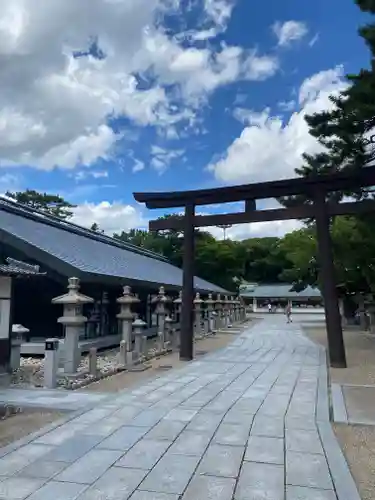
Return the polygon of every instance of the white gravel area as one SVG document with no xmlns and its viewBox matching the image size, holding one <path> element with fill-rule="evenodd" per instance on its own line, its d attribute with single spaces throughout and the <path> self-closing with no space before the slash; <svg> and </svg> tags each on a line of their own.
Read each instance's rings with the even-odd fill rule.
<svg viewBox="0 0 375 500">
<path fill-rule="evenodd" d="M 88 353 L 83 354 L 78 370 L 78 375 L 76 378 L 60 376 L 58 380 L 59 387 L 70 389 L 75 389 L 81 386 L 86 385 L 94 380 L 103 378 L 123 370 L 124 368 L 119 359 L 119 348 L 117 348 L 97 353 L 97 377 L 94 376 L 89 373 L 89 357 Z M 44 358 L 36 357 L 21 357 L 20 368 L 12 372 L 11 386 L 20 388 L 43 387 L 44 383 Z M 155 357 L 157 354 L 156 344 L 154 339 L 150 339 L 147 359 Z"/>
</svg>

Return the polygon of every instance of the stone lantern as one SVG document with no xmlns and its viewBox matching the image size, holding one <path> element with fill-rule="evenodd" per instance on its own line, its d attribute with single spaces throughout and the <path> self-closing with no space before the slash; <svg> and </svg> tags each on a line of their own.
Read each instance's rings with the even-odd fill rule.
<svg viewBox="0 0 375 500">
<path fill-rule="evenodd" d="M 20 359 L 21 345 L 25 337 L 30 331 L 29 329 L 20 324 L 12 324 L 11 344 L 10 365 L 12 370 L 20 369 Z"/>
<path fill-rule="evenodd" d="M 228 326 L 228 309 L 229 305 L 228 301 L 228 297 L 226 294 L 222 302 L 222 316 L 223 328 L 227 328 Z"/>
<path fill-rule="evenodd" d="M 208 297 L 205 302 L 206 306 L 207 313 L 208 329 L 208 333 L 212 332 L 215 328 L 214 327 L 214 316 L 213 318 L 214 303 L 215 303 L 212 297 L 212 294 L 209 294 Z"/>
<path fill-rule="evenodd" d="M 87 320 L 83 313 L 83 304 L 94 303 L 94 299 L 79 293 L 79 284 L 80 282 L 78 278 L 73 277 L 68 279 L 68 293 L 52 299 L 52 304 L 63 305 L 63 316 L 58 319 L 58 323 L 62 324 L 65 328 L 64 351 L 64 372 L 68 374 L 73 374 L 77 372 L 80 359 L 79 339 L 79 335 Z"/>
<path fill-rule="evenodd" d="M 134 317 L 132 310 L 132 306 L 140 302 L 140 301 L 136 296 L 131 293 L 131 286 L 123 286 L 123 295 L 116 300 L 117 303 L 120 304 L 120 313 L 116 317 L 120 320 L 121 324 L 121 331 L 122 339 L 126 344 L 126 349 L 128 352 L 132 350 L 132 328 Z"/>
<path fill-rule="evenodd" d="M 201 333 L 201 327 L 202 309 L 202 305 L 203 301 L 200 297 L 200 293 L 198 291 L 193 302 L 194 306 L 195 320 L 195 335 L 197 335 Z"/>
<path fill-rule="evenodd" d="M 173 301 L 175 308 L 175 310 L 176 322 L 180 322 L 181 317 L 182 299 L 182 291 L 180 291 L 179 294 L 178 298 Z"/>
<path fill-rule="evenodd" d="M 145 342 L 144 331 L 144 330 L 146 326 L 146 323 L 142 320 L 138 318 L 133 323 L 133 331 L 135 339 L 135 354 L 138 359 L 141 355 L 145 355 L 147 336 Z"/>
<path fill-rule="evenodd" d="M 216 313 L 217 314 L 216 319 L 216 329 L 218 330 L 222 328 L 222 302 L 220 294 L 217 294 L 217 297 L 214 304 Z"/>
<path fill-rule="evenodd" d="M 246 318 L 246 307 L 242 299 L 240 299 L 240 313 L 241 321 L 244 321 Z"/>
<path fill-rule="evenodd" d="M 164 344 L 165 330 L 165 318 L 167 314 L 166 307 L 166 303 L 169 301 L 165 294 L 165 290 L 162 285 L 159 289 L 158 295 L 151 302 L 156 305 L 155 312 L 157 316 L 158 332 L 157 331 L 161 343 Z"/>
<path fill-rule="evenodd" d="M 237 295 L 235 302 L 235 321 L 238 322 L 240 321 L 240 299 Z"/>
</svg>

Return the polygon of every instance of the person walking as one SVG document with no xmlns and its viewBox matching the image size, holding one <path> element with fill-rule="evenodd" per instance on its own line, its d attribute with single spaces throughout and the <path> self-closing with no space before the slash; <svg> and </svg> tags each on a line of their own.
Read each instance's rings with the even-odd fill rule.
<svg viewBox="0 0 375 500">
<path fill-rule="evenodd" d="M 286 307 L 285 312 L 287 319 L 287 323 L 291 323 L 292 322 L 291 307 L 291 303 L 289 302 Z"/>
<path fill-rule="evenodd" d="M 268 312 L 271 313 L 272 311 L 272 307 L 271 303 L 268 303 Z"/>
</svg>

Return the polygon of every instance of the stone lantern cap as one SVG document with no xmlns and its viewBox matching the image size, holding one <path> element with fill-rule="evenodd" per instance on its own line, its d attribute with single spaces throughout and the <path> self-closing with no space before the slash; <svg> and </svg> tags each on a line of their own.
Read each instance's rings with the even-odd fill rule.
<svg viewBox="0 0 375 500">
<path fill-rule="evenodd" d="M 178 298 L 176 298 L 173 302 L 178 305 L 182 303 L 182 291 L 180 291 L 179 294 Z"/>
<path fill-rule="evenodd" d="M 205 302 L 208 307 L 214 306 L 213 305 L 215 302 L 212 297 L 212 294 L 209 294 L 208 297 Z"/>
<path fill-rule="evenodd" d="M 13 341 L 18 340 L 18 342 L 22 342 L 23 337 L 25 334 L 30 332 L 30 330 L 22 325 L 20 324 L 13 324 L 12 327 L 12 337 Z"/>
<path fill-rule="evenodd" d="M 70 305 L 92 303 L 94 302 L 94 299 L 83 294 L 79 293 L 79 285 L 80 281 L 79 278 L 72 277 L 68 279 L 68 293 L 65 294 L 52 299 L 52 303 L 55 304 Z"/>
<path fill-rule="evenodd" d="M 224 302 L 221 298 L 221 295 L 219 294 L 217 294 L 217 297 L 215 301 L 214 300 L 215 306 L 215 308 L 218 310 L 222 308 Z"/>
<path fill-rule="evenodd" d="M 133 323 L 134 333 L 137 335 L 142 335 L 143 331 L 143 330 L 146 326 L 146 324 L 142 319 L 138 318 Z"/>
<path fill-rule="evenodd" d="M 123 289 L 123 295 L 120 297 L 116 299 L 116 302 L 122 305 L 130 305 L 135 304 L 140 302 L 140 299 L 133 294 L 132 294 L 130 286 L 124 286 Z"/>
<path fill-rule="evenodd" d="M 168 302 L 168 298 L 165 294 L 165 289 L 162 285 L 159 289 L 158 295 L 152 299 L 151 303 L 161 303 L 166 304 L 164 303 Z"/>
<path fill-rule="evenodd" d="M 196 305 L 200 306 L 204 301 L 201 299 L 200 294 L 201 293 L 197 292 L 194 299 L 193 303 Z"/>
<path fill-rule="evenodd" d="M 15 334 L 22 335 L 20 334 L 28 333 L 30 330 L 22 325 L 20 324 L 13 324 L 12 327 L 12 333 Z"/>
</svg>

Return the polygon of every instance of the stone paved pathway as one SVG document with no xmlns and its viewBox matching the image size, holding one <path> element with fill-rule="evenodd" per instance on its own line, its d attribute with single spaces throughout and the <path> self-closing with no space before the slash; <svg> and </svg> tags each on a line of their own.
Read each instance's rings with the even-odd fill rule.
<svg viewBox="0 0 375 500">
<path fill-rule="evenodd" d="M 329 423 L 327 377 L 324 351 L 303 336 L 298 324 L 286 325 L 283 317 L 273 316 L 245 331 L 227 347 L 187 365 L 182 370 L 174 370 L 135 389 L 122 392 L 101 403 L 95 408 L 82 413 L 17 447 L 2 449 L 0 461 L 0 499 L 17 500 L 179 500 L 358 500 L 358 494 Z"/>
</svg>

